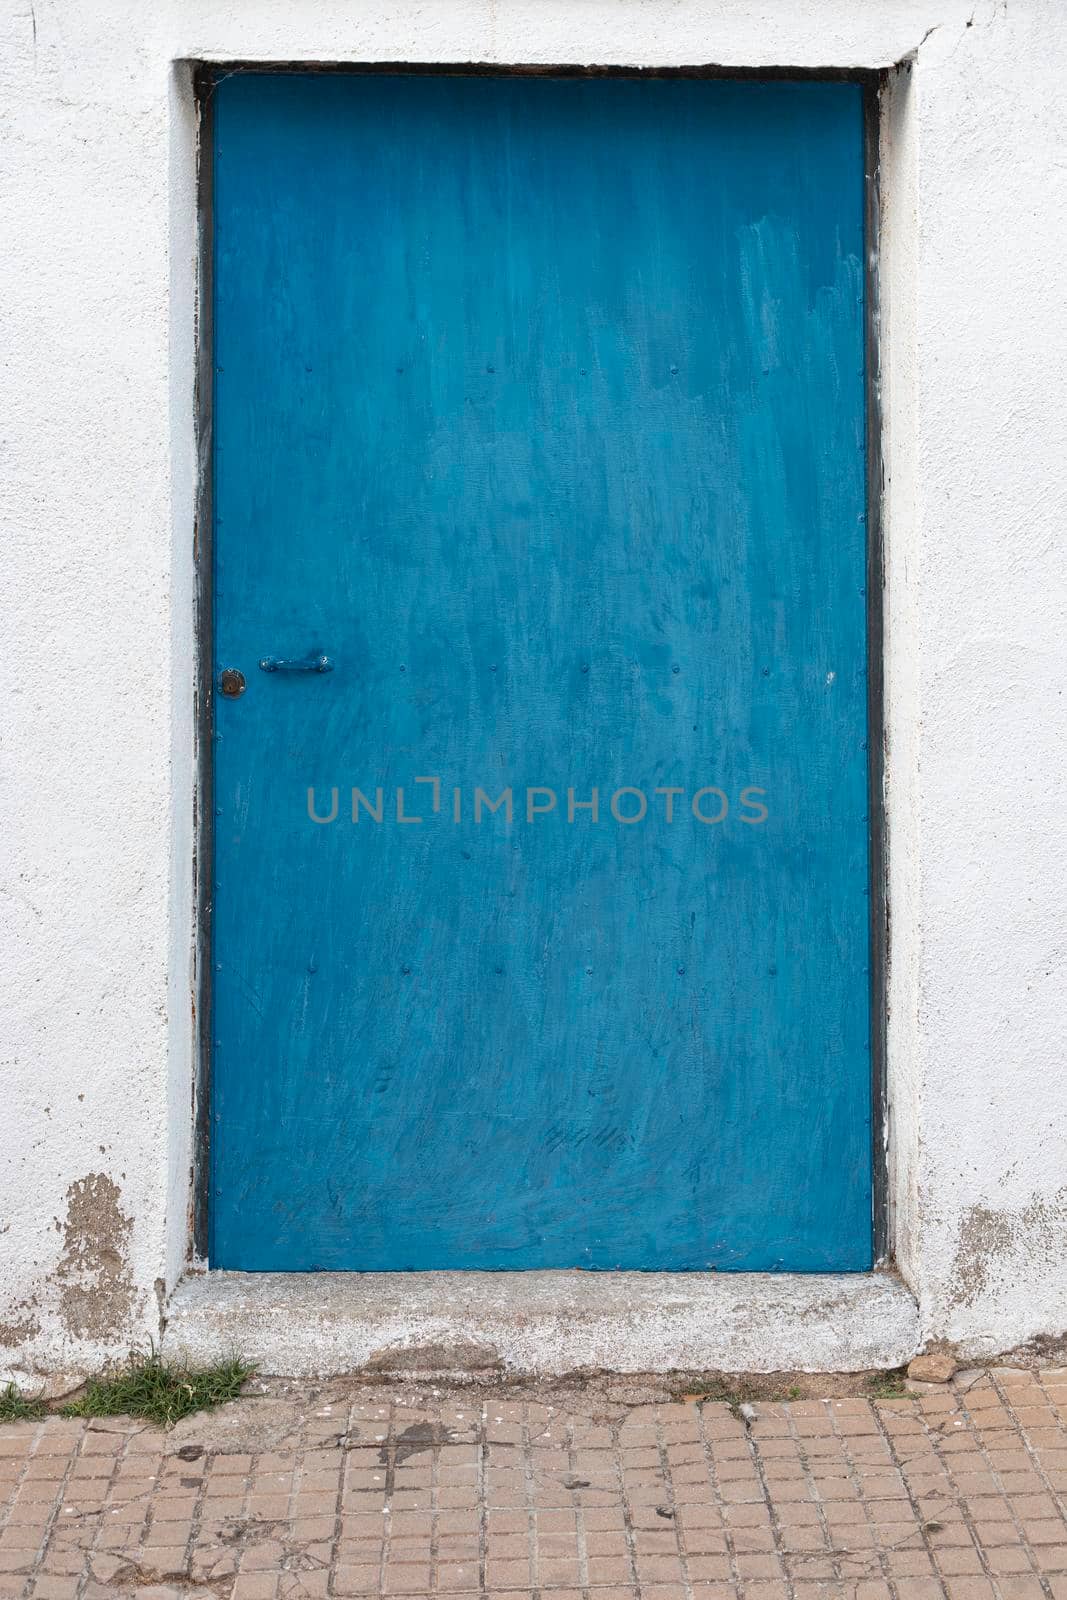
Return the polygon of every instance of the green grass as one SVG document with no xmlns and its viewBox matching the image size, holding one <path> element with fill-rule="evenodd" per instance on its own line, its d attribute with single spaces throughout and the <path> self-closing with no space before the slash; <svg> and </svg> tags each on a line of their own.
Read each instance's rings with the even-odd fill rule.
<svg viewBox="0 0 1067 1600">
<path fill-rule="evenodd" d="M 721 1378 L 716 1377 L 709 1380 L 700 1388 L 698 1403 L 724 1403 L 733 1409 L 737 1407 L 747 1398 L 744 1388 L 731 1385 Z"/>
<path fill-rule="evenodd" d="M 39 1397 L 31 1399 L 23 1395 L 12 1382 L 0 1390 L 0 1424 L 5 1423 L 40 1419 L 45 1413 L 44 1403 Z"/>
<path fill-rule="evenodd" d="M 103 1417 L 125 1415 L 140 1417 L 166 1428 L 194 1412 L 213 1408 L 238 1397 L 253 1368 L 237 1357 L 209 1369 L 193 1371 L 166 1363 L 154 1350 L 147 1354 L 133 1353 L 124 1369 L 88 1381 L 82 1394 L 61 1408 L 60 1414 L 67 1417 Z"/>
<path fill-rule="evenodd" d="M 899 1368 L 873 1374 L 866 1380 L 869 1394 L 872 1399 L 884 1399 L 906 1397 L 909 1393 L 906 1385 L 904 1368 Z"/>
</svg>

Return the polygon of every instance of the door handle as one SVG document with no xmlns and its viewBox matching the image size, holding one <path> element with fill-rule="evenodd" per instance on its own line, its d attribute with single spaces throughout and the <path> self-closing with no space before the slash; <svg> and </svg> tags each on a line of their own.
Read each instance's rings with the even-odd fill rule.
<svg viewBox="0 0 1067 1600">
<path fill-rule="evenodd" d="M 261 659 L 259 665 L 261 670 L 268 673 L 282 672 L 289 673 L 326 673 L 334 670 L 334 663 L 325 653 L 299 659 L 283 658 L 271 656 Z"/>
</svg>

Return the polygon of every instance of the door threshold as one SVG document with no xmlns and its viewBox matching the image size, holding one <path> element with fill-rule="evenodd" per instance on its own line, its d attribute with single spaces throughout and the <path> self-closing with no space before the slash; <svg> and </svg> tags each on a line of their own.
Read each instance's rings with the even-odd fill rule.
<svg viewBox="0 0 1067 1600">
<path fill-rule="evenodd" d="M 583 1368 L 624 1372 L 711 1371 L 854 1371 L 901 1366 L 921 1347 L 918 1309 L 914 1296 L 895 1272 L 880 1270 L 862 1274 L 666 1273 L 564 1271 L 360 1273 L 246 1273 L 217 1270 L 186 1276 L 168 1301 L 163 1345 L 169 1354 L 205 1365 L 238 1353 L 264 1374 L 314 1378 L 364 1371 L 461 1379 L 500 1374 L 557 1376 Z"/>
</svg>

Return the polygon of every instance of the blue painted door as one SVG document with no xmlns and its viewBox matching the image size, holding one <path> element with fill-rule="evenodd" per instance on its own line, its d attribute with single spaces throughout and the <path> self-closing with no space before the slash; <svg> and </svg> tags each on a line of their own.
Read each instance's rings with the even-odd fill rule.
<svg viewBox="0 0 1067 1600">
<path fill-rule="evenodd" d="M 239 74 L 214 90 L 214 424 L 215 668 L 244 674 L 244 694 L 217 693 L 211 1215 L 213 1264 L 240 1269 L 566 1268 L 850 1270 L 871 1264 L 862 94 L 847 83 Z"/>
</svg>

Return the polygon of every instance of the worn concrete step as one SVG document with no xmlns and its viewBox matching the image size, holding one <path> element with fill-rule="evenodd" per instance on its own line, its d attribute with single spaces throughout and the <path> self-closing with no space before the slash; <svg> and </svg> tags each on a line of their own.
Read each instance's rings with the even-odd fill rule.
<svg viewBox="0 0 1067 1600">
<path fill-rule="evenodd" d="M 899 1366 L 909 1360 L 921 1346 L 916 1302 L 905 1284 L 892 1272 L 849 1275 L 533 1272 L 245 1274 L 220 1271 L 188 1276 L 169 1298 L 164 1348 L 202 1363 L 238 1352 L 268 1375 L 325 1376 L 354 1371 L 484 1376 L 489 1372 L 559 1375 L 584 1367 L 631 1373 L 683 1370 L 770 1371 L 852 1371 Z"/>
</svg>

